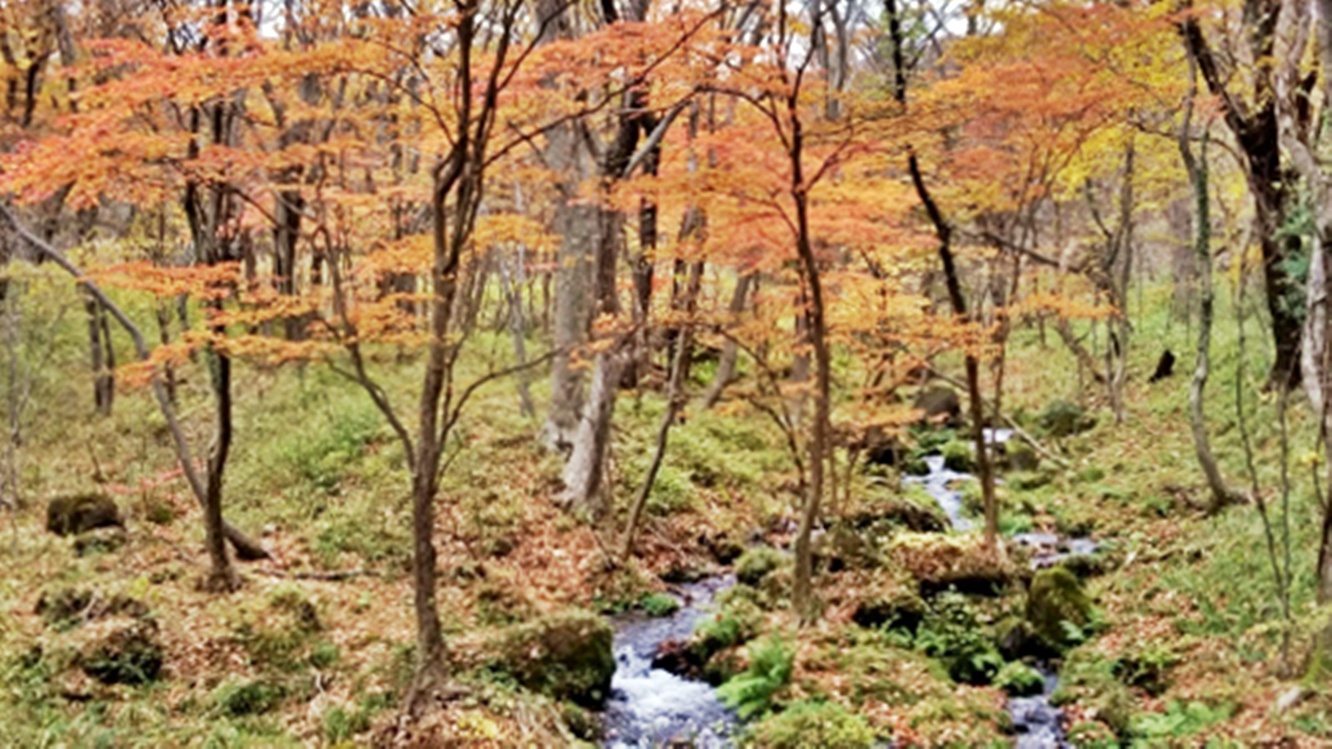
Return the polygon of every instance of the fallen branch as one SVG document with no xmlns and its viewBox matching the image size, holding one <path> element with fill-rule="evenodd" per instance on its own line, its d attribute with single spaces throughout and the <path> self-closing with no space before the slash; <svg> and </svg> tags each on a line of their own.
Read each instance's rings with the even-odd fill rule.
<svg viewBox="0 0 1332 749">
<path fill-rule="evenodd" d="M 291 572 L 270 568 L 258 568 L 257 572 L 270 576 L 288 579 L 326 581 L 343 581 L 360 577 L 380 577 L 380 573 L 374 570 L 362 568 L 342 571 L 318 572 Z"/>
</svg>

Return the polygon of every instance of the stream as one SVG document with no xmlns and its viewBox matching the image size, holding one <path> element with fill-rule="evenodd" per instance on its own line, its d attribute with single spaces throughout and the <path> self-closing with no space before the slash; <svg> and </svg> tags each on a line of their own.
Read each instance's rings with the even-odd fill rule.
<svg viewBox="0 0 1332 749">
<path fill-rule="evenodd" d="M 718 594 L 735 583 L 734 576 L 726 575 L 679 586 L 673 591 L 682 606 L 674 615 L 653 618 L 637 611 L 615 618 L 614 652 L 617 665 L 612 681 L 612 693 L 603 717 L 604 745 L 608 749 L 646 749 L 665 746 L 688 746 L 697 749 L 723 749 L 734 746 L 735 716 L 721 703 L 714 688 L 705 682 L 686 679 L 651 664 L 662 642 L 687 640 Z M 1044 662 L 1032 666 L 1044 677 L 1044 689 L 1040 695 L 1010 698 L 1007 707 L 1015 729 L 1017 749 L 1063 749 L 1069 746 L 1064 736 L 1064 714 L 1049 702 L 1058 682 L 1056 672 Z M 907 477 L 904 481 L 920 484 L 935 499 L 956 531 L 965 532 L 974 529 L 975 523 L 964 515 L 961 494 L 953 486 L 973 476 L 945 468 L 943 456 L 933 455 L 924 458 L 929 471 L 925 476 Z M 1046 568 L 1069 556 L 1095 553 L 1098 544 L 1088 538 L 1066 538 L 1053 533 L 1028 532 L 1012 536 L 1011 543 L 1030 549 L 1032 568 Z M 986 430 L 986 439 L 992 444 L 1001 444 L 1012 436 L 1011 430 Z"/>
<path fill-rule="evenodd" d="M 720 749 L 733 746 L 731 734 L 736 725 L 735 718 L 720 701 L 713 687 L 704 682 L 686 679 L 651 665 L 658 648 L 666 640 L 684 641 L 691 635 L 698 620 L 705 615 L 717 594 L 734 584 L 734 576 L 726 575 L 680 586 L 676 590 L 682 607 L 672 616 L 652 618 L 638 611 L 616 618 L 614 646 L 617 667 L 612 680 L 612 693 L 604 716 L 605 746 L 609 749 L 645 749 L 652 747 L 679 745 L 703 749 Z"/>
<path fill-rule="evenodd" d="M 1010 697 L 1007 707 L 1016 733 L 1016 749 L 1063 749 L 1069 746 L 1065 738 L 1063 713 L 1051 704 L 1050 699 L 1058 683 L 1057 674 L 1048 663 L 1038 662 L 1031 665 L 1044 677 L 1044 688 L 1040 694 L 1026 697 Z M 970 474 L 947 469 L 942 455 L 930 455 L 924 459 L 929 472 L 923 476 L 904 478 L 907 482 L 921 485 L 938 504 L 956 531 L 965 532 L 974 529 L 975 523 L 964 515 L 961 492 L 954 488 L 960 481 L 974 479 Z M 1054 533 L 1028 532 L 1014 535 L 1009 542 L 1030 549 L 1033 569 L 1049 568 L 1068 556 L 1091 554 L 1097 550 L 1096 542 L 1087 538 L 1065 538 Z M 984 438 L 989 445 L 1001 445 L 1014 435 L 1011 429 L 985 429 Z"/>
</svg>

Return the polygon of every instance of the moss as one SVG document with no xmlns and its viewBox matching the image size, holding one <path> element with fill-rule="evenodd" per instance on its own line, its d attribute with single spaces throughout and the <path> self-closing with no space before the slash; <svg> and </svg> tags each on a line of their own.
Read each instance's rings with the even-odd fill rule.
<svg viewBox="0 0 1332 749">
<path fill-rule="evenodd" d="M 500 635 L 492 667 L 509 674 L 524 687 L 560 699 L 567 699 L 588 707 L 601 707 L 609 695 L 610 681 L 616 667 L 612 646 L 613 632 L 609 624 L 601 617 L 587 611 L 570 610 L 510 628 Z"/>
<path fill-rule="evenodd" d="M 1050 403 L 1040 415 L 1039 420 L 1041 427 L 1049 436 L 1059 438 L 1071 436 L 1092 428 L 1095 424 L 1095 420 L 1087 416 L 1081 407 L 1068 401 L 1058 400 Z"/>
<path fill-rule="evenodd" d="M 915 591 L 899 586 L 893 586 L 869 591 L 857 603 L 851 618 L 857 625 L 868 628 L 881 628 L 890 631 L 908 632 L 914 634 L 917 630 L 926 612 L 926 604 Z"/>
<path fill-rule="evenodd" d="M 950 470 L 961 472 L 970 472 L 974 464 L 971 445 L 961 440 L 954 440 L 944 445 L 941 450 L 944 461 L 944 466 Z"/>
<path fill-rule="evenodd" d="M 262 680 L 252 681 L 229 681 L 222 684 L 213 695 L 214 704 L 224 714 L 235 717 L 268 713 L 277 708 L 285 695 L 285 689 L 279 684 L 270 683 Z"/>
<path fill-rule="evenodd" d="M 1092 621 L 1092 606 L 1078 578 L 1062 566 L 1039 571 L 1033 578 L 1027 601 L 1026 616 L 1036 635 L 1046 645 L 1054 650 L 1061 651 L 1079 643 L 1084 637 L 1084 630 Z"/>
<path fill-rule="evenodd" d="M 88 493 L 53 498 L 47 506 L 46 529 L 60 536 L 77 535 L 97 528 L 112 527 L 123 527 L 123 521 L 115 502 L 105 495 L 94 493 Z"/>
<path fill-rule="evenodd" d="M 1011 696 L 1029 696 L 1039 694 L 1045 689 L 1045 679 L 1039 672 L 1023 663 L 1014 661 L 1005 664 L 994 678 L 994 685 Z"/>
<path fill-rule="evenodd" d="M 769 546 L 758 546 L 746 551 L 736 562 L 736 578 L 745 585 L 756 586 L 769 574 L 788 563 L 787 557 L 781 552 Z"/>
<path fill-rule="evenodd" d="M 640 601 L 639 606 L 649 617 L 660 617 L 669 616 L 677 612 L 680 607 L 679 601 L 670 595 L 659 593 L 652 593 L 644 596 Z"/>
<path fill-rule="evenodd" d="M 164 652 L 158 641 L 156 624 L 149 621 L 138 621 L 114 630 L 105 637 L 95 642 L 79 659 L 82 670 L 90 676 L 105 684 L 141 685 L 156 681 L 159 677 L 164 661 Z"/>
<path fill-rule="evenodd" d="M 769 749 L 868 749 L 877 745 L 875 734 L 862 718 L 849 712 L 839 704 L 832 702 L 800 701 L 762 721 L 750 731 L 751 744 Z"/>
</svg>

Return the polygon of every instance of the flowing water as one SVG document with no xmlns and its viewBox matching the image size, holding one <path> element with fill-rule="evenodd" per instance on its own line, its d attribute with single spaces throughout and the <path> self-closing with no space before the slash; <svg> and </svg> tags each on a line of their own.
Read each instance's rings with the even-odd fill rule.
<svg viewBox="0 0 1332 749">
<path fill-rule="evenodd" d="M 1068 746 L 1063 729 L 1063 712 L 1051 705 L 1050 699 L 1058 683 L 1056 672 L 1047 664 L 1037 663 L 1032 665 L 1044 678 L 1044 688 L 1039 695 L 1009 698 L 1008 709 L 1017 735 L 1016 746 L 1020 749 L 1063 749 Z M 905 478 L 907 482 L 922 485 L 938 504 L 956 531 L 968 531 L 974 528 L 973 521 L 963 515 L 963 505 L 960 492 L 954 488 L 960 481 L 973 478 L 969 474 L 948 469 L 941 454 L 924 458 L 929 471 L 925 476 Z M 1032 568 L 1038 569 L 1049 567 L 1070 556 L 1095 553 L 1098 544 L 1087 538 L 1066 538 L 1053 533 L 1030 532 L 1015 535 L 1011 540 L 1014 544 L 1030 548 Z M 1013 431 L 1005 429 L 986 429 L 984 439 L 989 444 L 1001 444 L 1012 437 Z"/>
<path fill-rule="evenodd" d="M 713 688 L 704 682 L 689 680 L 651 665 L 661 643 L 672 640 L 681 641 L 690 636 L 697 621 L 704 616 L 716 595 L 734 583 L 734 577 L 723 576 L 679 587 L 680 608 L 673 616 L 652 618 L 636 612 L 617 618 L 614 645 L 617 667 L 612 682 L 612 692 L 604 718 L 605 746 L 611 749 L 637 749 L 678 744 L 699 749 L 720 749 L 733 746 L 731 736 L 736 724 L 734 717 L 719 700 Z"/>
<path fill-rule="evenodd" d="M 687 639 L 718 593 L 734 584 L 733 576 L 723 576 L 681 586 L 676 590 L 682 607 L 672 616 L 652 618 L 637 612 L 617 618 L 614 645 L 617 668 L 612 681 L 612 694 L 604 716 L 605 746 L 609 749 L 640 749 L 676 745 L 707 749 L 722 749 L 734 746 L 735 717 L 720 701 L 711 685 L 687 679 L 651 665 L 662 643 Z M 1063 749 L 1069 746 L 1065 739 L 1062 712 L 1049 703 L 1058 678 L 1047 664 L 1034 664 L 1046 681 L 1041 695 L 1010 698 L 1007 707 L 1017 733 L 1017 749 Z M 960 492 L 951 487 L 972 476 L 945 468 L 943 456 L 934 455 L 924 458 L 930 473 L 920 477 L 908 477 L 906 481 L 921 484 L 940 506 L 956 531 L 973 530 L 975 523 L 964 515 Z M 1095 553 L 1096 542 L 1083 538 L 1065 538 L 1056 534 L 1031 532 L 1013 536 L 1012 543 L 1030 548 L 1033 568 L 1046 568 L 1071 555 Z M 986 442 L 998 445 L 1011 437 L 1011 430 L 986 430 Z"/>
</svg>

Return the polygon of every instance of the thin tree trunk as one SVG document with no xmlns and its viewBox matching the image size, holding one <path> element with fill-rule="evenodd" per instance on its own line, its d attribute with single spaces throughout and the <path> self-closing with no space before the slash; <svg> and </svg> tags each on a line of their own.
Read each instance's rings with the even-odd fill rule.
<svg viewBox="0 0 1332 749">
<path fill-rule="evenodd" d="M 1239 493 L 1226 484 L 1210 446 L 1205 422 L 1204 405 L 1204 393 L 1209 374 L 1209 356 L 1214 300 L 1211 272 L 1209 188 L 1207 154 L 1206 150 L 1208 133 L 1204 130 L 1201 151 L 1196 158 L 1190 147 L 1187 129 L 1181 132 L 1179 143 L 1180 151 L 1195 192 L 1196 209 L 1195 224 L 1195 252 L 1197 257 L 1200 294 L 1198 339 L 1195 370 L 1190 389 L 1190 424 L 1197 458 L 1208 485 L 1211 496 L 1210 511 L 1214 512 L 1241 499 Z"/>
<path fill-rule="evenodd" d="M 631 553 L 635 534 L 643 511 L 666 453 L 670 431 L 684 402 L 684 374 L 686 360 L 692 348 L 692 324 L 686 324 L 681 333 L 680 342 L 676 349 L 666 389 L 667 405 L 657 429 L 653 457 L 634 501 L 625 531 L 621 559 L 626 561 Z"/>
<path fill-rule="evenodd" d="M 984 533 L 986 546 L 996 549 L 998 541 L 998 511 L 994 488 L 994 477 L 987 443 L 984 437 L 984 405 L 980 382 L 978 358 L 969 349 L 964 358 L 972 434 L 976 457 L 978 476 L 981 482 L 985 523 Z M 951 304 L 955 315 L 964 322 L 970 320 L 951 246 L 952 229 L 935 202 L 924 182 L 916 155 L 912 153 L 909 157 L 909 168 L 915 188 L 935 228 L 939 244 L 939 252 Z"/>
<path fill-rule="evenodd" d="M 498 258 L 502 288 L 509 305 L 509 325 L 513 341 L 515 359 L 518 365 L 523 366 L 527 363 L 526 345 L 525 341 L 526 327 L 522 297 L 522 290 L 525 285 L 525 264 L 526 247 L 519 245 L 514 271 L 510 272 L 503 257 Z M 532 399 L 528 374 L 525 368 L 516 379 L 521 411 L 524 416 L 531 417 L 535 415 L 535 407 Z"/>
<path fill-rule="evenodd" d="M 738 357 L 738 347 L 734 340 L 729 337 L 725 340 L 714 377 L 703 400 L 703 407 L 710 410 L 719 402 L 725 388 L 733 381 Z M 740 275 L 728 309 L 732 320 L 738 317 L 744 310 L 749 291 L 756 277 L 756 271 Z"/>
</svg>

